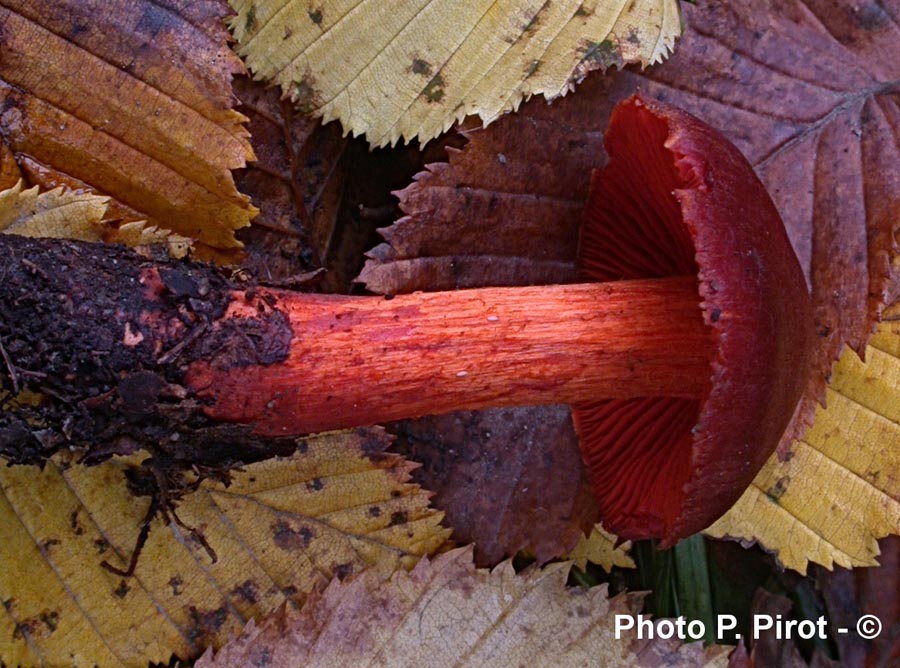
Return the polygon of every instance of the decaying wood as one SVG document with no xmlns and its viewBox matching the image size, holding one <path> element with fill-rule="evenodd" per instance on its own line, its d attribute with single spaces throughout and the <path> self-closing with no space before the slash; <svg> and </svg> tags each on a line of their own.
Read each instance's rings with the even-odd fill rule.
<svg viewBox="0 0 900 668">
<path fill-rule="evenodd" d="M 293 449 L 293 439 L 263 439 L 253 435 L 247 426 L 214 423 L 201 412 L 198 402 L 181 382 L 192 359 L 206 359 L 219 368 L 251 362 L 267 364 L 285 357 L 292 332 L 280 310 L 260 300 L 258 314 L 215 329 L 209 325 L 222 316 L 232 299 L 231 284 L 218 270 L 201 264 L 149 259 L 121 247 L 52 240 L 36 240 L 0 235 L 0 333 L 5 361 L 0 364 L 4 409 L 0 417 L 0 454 L 11 463 L 39 463 L 61 448 L 83 448 L 88 462 L 145 448 L 160 458 L 197 466 L 225 467 Z"/>
</svg>

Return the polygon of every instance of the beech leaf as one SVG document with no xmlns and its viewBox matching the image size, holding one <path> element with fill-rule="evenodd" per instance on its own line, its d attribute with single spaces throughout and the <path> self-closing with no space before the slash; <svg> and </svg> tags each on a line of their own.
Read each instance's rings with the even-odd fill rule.
<svg viewBox="0 0 900 668">
<path fill-rule="evenodd" d="M 230 172 L 253 157 L 241 115 L 232 109 L 231 76 L 243 67 L 227 46 L 228 34 L 221 22 L 226 7 L 212 0 L 187 0 L 110 2 L 74 0 L 38 4 L 15 0 L 0 7 L 0 31 L 3 37 L 3 56 L 0 60 L 0 132 L 31 182 L 51 187 L 89 188 L 116 201 L 116 215 L 125 216 L 125 221 L 142 220 L 218 248 L 236 248 L 234 230 L 248 224 L 255 212 L 247 197 L 237 192 Z"/>
<path fill-rule="evenodd" d="M 444 545 L 449 531 L 438 526 L 442 515 L 428 507 L 429 494 L 408 482 L 412 463 L 382 451 L 390 442 L 381 430 L 361 430 L 301 440 L 295 455 L 250 465 L 234 475 L 230 486 L 209 482 L 183 498 L 176 512 L 185 525 L 200 532 L 219 557 L 215 562 L 187 529 L 155 519 L 132 578 L 122 578 L 100 567 L 104 559 L 121 568 L 127 565 L 150 500 L 128 492 L 123 474 L 143 457 L 119 458 L 91 468 L 76 464 L 72 456 L 57 456 L 41 471 L 34 467 L 17 466 L 0 468 L 0 562 L 0 597 L 6 612 L 0 616 L 0 662 L 7 666 L 66 665 L 146 666 L 148 662 L 168 662 L 173 653 L 184 660 L 198 655 L 208 646 L 218 646 L 251 618 L 270 613 L 283 604 L 294 605 L 335 576 L 343 578 L 370 565 L 383 577 Z"/>
<path fill-rule="evenodd" d="M 388 583 L 368 572 L 348 583 L 333 581 L 321 595 L 312 597 L 300 611 L 282 610 L 258 624 L 251 622 L 238 638 L 224 646 L 215 657 L 209 652 L 196 664 L 197 668 L 228 668 L 259 664 L 263 657 L 270 668 L 293 666 L 503 666 L 635 666 L 726 667 L 729 648 L 719 645 L 704 649 L 699 643 L 679 647 L 671 641 L 637 642 L 632 634 L 617 640 L 614 635 L 614 615 L 635 615 L 641 606 L 641 595 L 627 594 L 608 599 L 605 585 L 588 590 L 565 588 L 569 565 L 559 563 L 540 569 L 531 568 L 518 576 L 508 561 L 490 571 L 473 569 L 470 549 L 462 548 L 420 563 L 409 573 L 396 573 Z"/>
<path fill-rule="evenodd" d="M 605 0 L 546 2 L 539 0 L 498 3 L 483 1 L 462 5 L 445 0 L 418 1 L 395 4 L 325 0 L 315 3 L 298 0 L 230 0 L 237 14 L 230 22 L 238 47 L 255 77 L 280 86 L 302 111 L 321 115 L 325 122 L 339 118 L 347 132 L 365 135 L 374 147 L 395 143 L 401 138 L 429 141 L 469 114 L 478 114 L 487 124 L 532 95 L 543 94 L 548 100 L 564 94 L 589 71 L 632 63 L 653 64 L 667 56 L 682 28 L 677 0 Z"/>
</svg>

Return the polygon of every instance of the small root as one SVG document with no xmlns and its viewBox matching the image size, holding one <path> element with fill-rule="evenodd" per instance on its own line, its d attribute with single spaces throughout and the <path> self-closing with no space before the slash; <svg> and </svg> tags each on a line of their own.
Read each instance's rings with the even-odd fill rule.
<svg viewBox="0 0 900 668">
<path fill-rule="evenodd" d="M 4 346 L 3 345 L 2 338 L 0 338 L 0 352 L 6 365 L 12 385 L 13 395 L 18 395 L 20 391 L 20 388 L 16 369 Z"/>
<path fill-rule="evenodd" d="M 131 555 L 127 569 L 123 570 L 116 567 L 105 560 L 101 561 L 100 566 L 108 571 L 125 578 L 129 578 L 134 574 L 138 561 L 139 557 L 148 538 L 152 521 L 156 515 L 160 508 L 158 495 L 154 495 L 151 500 L 151 503 L 141 525 L 136 543 Z"/>
<path fill-rule="evenodd" d="M 141 524 L 137 539 L 126 569 L 121 569 L 104 560 L 100 564 L 104 569 L 124 578 L 128 578 L 134 575 L 139 559 L 150 533 L 152 522 L 158 515 L 165 526 L 169 526 L 173 523 L 185 531 L 202 547 L 214 564 L 218 561 L 217 554 L 200 530 L 187 524 L 178 516 L 176 509 L 178 502 L 186 495 L 196 491 L 208 475 L 196 467 L 192 467 L 196 479 L 188 480 L 185 476 L 185 470 L 174 460 L 164 457 L 150 457 L 139 466 L 126 472 L 128 487 L 135 496 L 150 496 L 151 502 Z M 227 472 L 217 472 L 216 477 L 228 480 Z"/>
</svg>

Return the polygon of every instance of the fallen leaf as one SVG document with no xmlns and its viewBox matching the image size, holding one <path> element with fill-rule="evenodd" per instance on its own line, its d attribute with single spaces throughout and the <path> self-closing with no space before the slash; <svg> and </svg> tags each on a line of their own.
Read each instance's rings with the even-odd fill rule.
<svg viewBox="0 0 900 668">
<path fill-rule="evenodd" d="M 844 665 L 878 668 L 896 665 L 900 660 L 900 538 L 893 536 L 880 541 L 881 552 L 879 567 L 848 570 L 838 568 L 831 572 L 820 571 L 817 575 L 817 583 L 826 602 L 830 623 L 836 627 L 849 629 L 849 633 L 839 633 L 834 637 Z M 882 623 L 882 631 L 877 637 L 870 639 L 861 638 L 856 628 L 858 620 L 864 615 L 874 615 Z"/>
<path fill-rule="evenodd" d="M 819 408 L 813 425 L 785 458 L 773 455 L 735 506 L 705 532 L 709 535 L 759 543 L 763 548 L 774 553 L 783 566 L 805 573 L 810 561 L 832 568 L 834 564 L 846 567 L 877 565 L 878 537 L 900 533 L 900 331 L 900 320 L 889 320 L 880 325 L 866 350 L 866 363 L 848 348 L 835 368 L 827 394 L 827 408 Z"/>
<path fill-rule="evenodd" d="M 375 228 L 393 220 L 398 212 L 390 191 L 406 184 L 431 154 L 431 160 L 445 157 L 441 142 L 432 142 L 425 153 L 412 146 L 401 150 L 370 150 L 365 142 L 342 137 L 337 122 L 322 126 L 318 120 L 296 111 L 290 101 L 281 99 L 279 90 L 239 76 L 233 84 L 241 103 L 240 110 L 248 116 L 251 142 L 258 159 L 234 174 L 239 190 L 251 196 L 261 210 L 251 226 L 237 233 L 246 250 L 240 264 L 266 283 L 294 286 L 314 279 L 317 291 L 348 293 L 361 267 L 364 251 L 371 247 Z"/>
<path fill-rule="evenodd" d="M 194 246 L 192 240 L 170 231 L 148 224 L 143 221 L 131 221 L 110 229 L 99 239 L 108 243 L 120 243 L 144 251 L 156 246 L 165 247 L 171 257 L 178 258 L 185 258 Z"/>
<path fill-rule="evenodd" d="M 632 545 L 630 541 L 625 541 L 619 545 L 616 536 L 605 531 L 601 524 L 596 524 L 588 536 L 582 536 L 577 545 L 568 557 L 581 569 L 584 570 L 588 562 L 601 566 L 606 572 L 610 572 L 613 567 L 628 568 L 635 568 L 635 561 L 628 555 Z"/>
<path fill-rule="evenodd" d="M 444 545 L 448 532 L 439 526 L 442 515 L 428 507 L 429 494 L 407 481 L 413 465 L 382 450 L 390 443 L 382 430 L 361 430 L 301 440 L 295 455 L 252 465 L 235 474 L 230 486 L 207 482 L 182 500 L 177 511 L 184 524 L 200 532 L 219 557 L 215 563 L 191 533 L 175 524 L 165 527 L 155 520 L 133 577 L 124 579 L 100 567 L 104 559 L 121 568 L 127 564 L 150 499 L 130 494 L 123 475 L 136 461 L 117 459 L 91 468 L 75 464 L 70 456 L 53 459 L 43 468 L 16 466 L 0 469 L 0 562 L 0 597 L 6 613 L 0 617 L 0 661 L 9 666 L 64 665 L 146 666 L 149 662 L 167 662 L 173 654 L 185 660 L 196 656 L 209 646 L 218 646 L 251 618 L 273 612 L 280 604 L 299 605 L 313 589 L 371 566 L 383 577 Z"/>
<path fill-rule="evenodd" d="M 771 630 L 762 632 L 759 638 L 754 640 L 750 656 L 752 666 L 777 666 L 781 668 L 839 668 L 847 663 L 839 664 L 822 653 L 819 648 L 815 648 L 810 664 L 805 661 L 799 650 L 795 638 Z M 790 599 L 770 593 L 761 588 L 757 592 L 751 605 L 750 613 L 765 618 L 791 619 L 793 604 Z"/>
<path fill-rule="evenodd" d="M 373 146 L 393 145 L 400 139 L 429 141 L 469 114 L 477 114 L 487 123 L 518 107 L 523 98 L 542 93 L 548 100 L 567 93 L 588 71 L 631 63 L 654 64 L 670 53 L 681 27 L 679 4 L 674 0 L 628 0 L 548 3 L 540 1 L 493 3 L 412 2 L 396 5 L 325 0 L 318 1 L 230 0 L 237 14 L 229 23 L 238 44 L 237 50 L 257 78 L 280 85 L 301 111 L 322 116 L 326 122 L 339 118 L 347 132 L 365 135 Z"/>
<path fill-rule="evenodd" d="M 0 191 L 12 188 L 22 179 L 22 173 L 17 164 L 14 156 L 6 143 L 0 140 Z"/>
<path fill-rule="evenodd" d="M 238 234 L 246 244 L 248 258 L 241 262 L 264 281 L 288 280 L 302 272 L 314 271 L 322 267 L 332 243 L 348 170 L 348 158 L 354 154 L 351 143 L 342 137 L 336 124 L 321 126 L 318 121 L 295 111 L 289 101 L 281 99 L 277 89 L 265 86 L 244 76 L 234 79 L 234 91 L 240 101 L 240 111 L 247 116 L 252 146 L 257 159 L 235 173 L 236 183 L 241 192 L 248 194 L 261 210 L 250 227 Z"/>
<path fill-rule="evenodd" d="M 68 0 L 42 5 L 16 0 L 0 8 L 0 32 L 3 36 L 3 57 L 0 61 L 0 132 L 21 165 L 27 162 L 31 172 L 42 171 L 50 181 L 72 179 L 120 202 L 134 217 L 218 248 L 237 248 L 234 230 L 248 224 L 255 211 L 247 198 L 236 191 L 230 170 L 243 166 L 252 156 L 242 116 L 232 109 L 231 76 L 244 68 L 228 47 L 228 34 L 220 20 L 228 8 L 214 0 L 157 2 L 137 0 L 112 4 L 91 0 Z"/>
<path fill-rule="evenodd" d="M 579 468 L 580 452 L 571 434 L 571 420 L 566 407 L 497 409 L 479 412 L 468 411 L 398 423 L 396 427 L 399 437 L 393 449 L 423 466 L 412 473 L 416 482 L 435 493 L 434 505 L 446 513 L 446 522 L 458 543 L 474 543 L 475 563 L 480 566 L 491 566 L 523 550 L 533 554 L 540 564 L 567 554 L 597 519 L 597 508 L 584 472 Z M 572 470 L 580 473 L 573 477 L 556 475 L 557 470 Z"/>
<path fill-rule="evenodd" d="M 666 63 L 642 73 L 628 69 L 614 77 L 590 76 L 575 95 L 548 106 L 536 100 L 487 129 L 466 131 L 469 143 L 445 164 L 432 165 L 398 196 L 406 216 L 384 231 L 385 242 L 373 250 L 360 278 L 371 291 L 386 293 L 575 280 L 577 232 L 592 170 L 606 162 L 601 138 L 613 105 L 635 92 L 680 106 L 711 123 L 737 144 L 753 164 L 778 205 L 812 289 L 818 338 L 815 376 L 811 381 L 803 411 L 812 416 L 815 398 L 825 398 L 825 383 L 833 362 L 845 345 L 862 351 L 889 294 L 898 294 L 889 282 L 891 262 L 897 263 L 900 197 L 897 144 L 899 59 L 887 55 L 900 52 L 900 8 L 895 3 L 869 2 L 851 6 L 838 3 L 756 0 L 744 3 L 712 2 L 683 7 L 687 26 L 677 51 Z M 866 522 L 837 521 L 824 532 L 846 531 L 839 548 L 806 529 L 802 542 L 787 529 L 775 531 L 771 522 L 752 522 L 770 527 L 761 543 L 788 564 L 873 563 L 874 536 L 899 531 L 892 504 L 870 505 Z M 800 443 L 793 452 L 783 444 L 779 452 L 795 473 L 807 465 L 806 480 L 817 474 L 818 466 Z M 582 474 L 573 468 L 555 473 L 572 479 Z M 761 475 L 783 465 L 774 459 Z"/>
<path fill-rule="evenodd" d="M 37 186 L 23 191 L 21 179 L 13 188 L 0 192 L 0 232 L 29 237 L 58 238 L 97 242 L 120 243 L 148 253 L 152 247 L 165 247 L 171 257 L 180 258 L 185 257 L 193 246 L 191 240 L 170 231 L 147 225 L 144 221 L 135 221 L 119 224 L 106 221 L 109 198 L 79 191 L 65 190 L 61 187 L 40 194 Z"/>
<path fill-rule="evenodd" d="M 106 211 L 108 198 L 95 195 L 57 189 L 39 194 L 37 186 L 24 191 L 21 179 L 14 187 L 0 192 L 0 232 L 30 237 L 65 238 L 86 241 L 97 241 L 101 235 L 101 221 Z"/>
<path fill-rule="evenodd" d="M 264 656 L 267 666 L 455 666 L 684 666 L 726 666 L 729 648 L 717 645 L 705 650 L 699 643 L 680 647 L 671 642 L 636 643 L 631 633 L 620 639 L 614 637 L 614 615 L 635 615 L 641 606 L 641 595 L 623 594 L 609 600 L 605 585 L 591 589 L 565 588 L 568 564 L 554 564 L 541 570 L 532 567 L 518 576 L 508 561 L 491 571 L 474 569 L 470 549 L 462 548 L 430 560 L 424 559 L 409 573 L 396 573 L 388 583 L 368 573 L 346 584 L 334 580 L 320 596 L 312 597 L 300 611 L 282 610 L 258 624 L 251 622 L 237 639 L 224 646 L 214 658 L 210 651 L 195 664 L 199 668 L 257 665 Z"/>
</svg>

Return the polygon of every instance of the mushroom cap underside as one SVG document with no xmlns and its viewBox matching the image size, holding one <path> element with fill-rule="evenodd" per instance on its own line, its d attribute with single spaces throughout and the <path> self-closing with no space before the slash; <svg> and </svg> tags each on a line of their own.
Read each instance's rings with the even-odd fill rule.
<svg viewBox="0 0 900 668">
<path fill-rule="evenodd" d="M 700 399 L 665 397 L 607 400 L 573 406 L 573 417 L 605 527 L 626 539 L 659 538 L 664 547 L 707 527 L 733 505 L 777 446 L 793 419 L 808 379 L 813 317 L 805 279 L 775 206 L 747 160 L 727 139 L 698 119 L 671 106 L 633 96 L 615 108 L 605 138 L 610 163 L 593 175 L 580 241 L 579 264 L 584 277 L 602 281 L 688 275 L 698 276 L 698 314 L 712 330 L 708 391 Z"/>
</svg>

